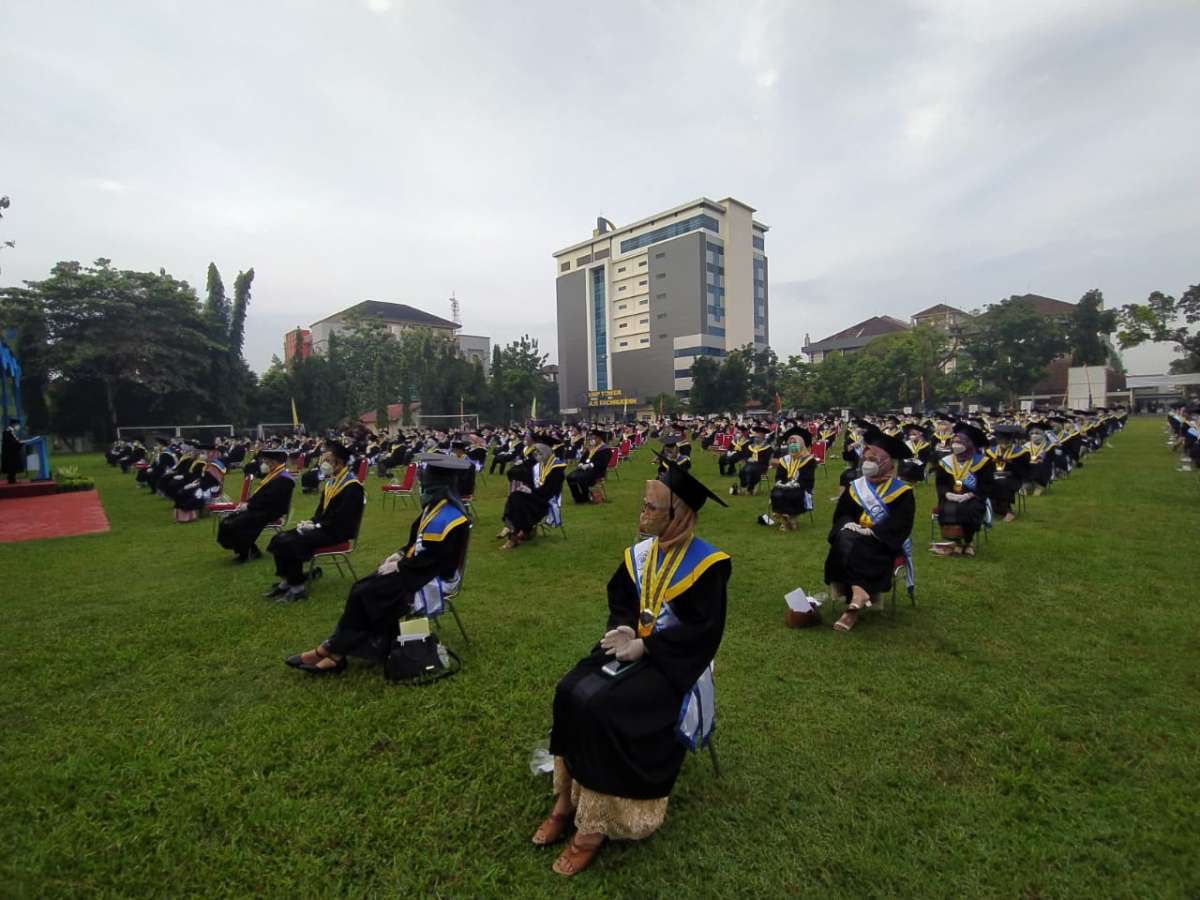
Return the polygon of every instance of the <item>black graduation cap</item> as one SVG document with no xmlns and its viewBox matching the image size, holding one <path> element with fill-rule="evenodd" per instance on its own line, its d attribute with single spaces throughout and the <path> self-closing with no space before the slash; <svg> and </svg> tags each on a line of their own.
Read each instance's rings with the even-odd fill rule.
<svg viewBox="0 0 1200 900">
<path fill-rule="evenodd" d="M 214 451 L 218 449 L 214 444 L 197 443 L 193 444 L 194 449 L 205 451 Z"/>
<path fill-rule="evenodd" d="M 977 448 L 987 447 L 988 439 L 985 433 L 979 428 L 965 421 L 960 421 L 955 424 L 953 428 L 953 434 L 963 434 L 970 439 L 973 445 Z"/>
<path fill-rule="evenodd" d="M 609 439 L 609 432 L 599 428 L 593 428 L 589 430 L 589 434 L 600 438 L 606 441 Z"/>
<path fill-rule="evenodd" d="M 422 453 L 417 455 L 416 460 L 427 468 L 450 473 L 455 473 L 473 468 L 473 464 L 468 460 L 439 453 Z"/>
<path fill-rule="evenodd" d="M 692 510 L 698 512 L 709 498 L 724 506 L 729 506 L 722 499 L 675 462 L 657 451 L 654 451 L 659 460 L 666 466 L 666 470 L 658 478 Z"/>
<path fill-rule="evenodd" d="M 280 448 L 265 448 L 259 450 L 257 454 L 258 457 L 272 460 L 278 462 L 286 462 L 288 455 L 288 450 Z"/>
<path fill-rule="evenodd" d="M 325 450 L 333 454 L 336 458 L 342 462 L 348 462 L 351 455 L 351 449 L 338 441 L 327 441 L 324 446 Z"/>
<path fill-rule="evenodd" d="M 887 434 L 874 426 L 869 426 L 864 434 L 864 442 L 866 446 L 873 446 L 883 450 L 894 460 L 903 460 L 910 456 L 911 450 L 900 437 Z"/>
<path fill-rule="evenodd" d="M 467 443 L 462 440 L 454 440 L 450 442 L 450 449 L 455 450 L 465 450 L 467 447 Z"/>
<path fill-rule="evenodd" d="M 1001 436 L 1016 437 L 1022 435 L 1025 430 L 1018 425 L 1012 424 L 998 424 L 993 429 L 994 434 Z"/>
<path fill-rule="evenodd" d="M 769 433 L 770 429 L 764 425 L 760 424 L 755 424 L 751 429 L 751 431 L 757 434 L 762 434 L 764 435 Z"/>
<path fill-rule="evenodd" d="M 664 447 L 671 446 L 677 446 L 680 442 L 680 436 L 676 434 L 667 434 L 660 439 Z"/>
<path fill-rule="evenodd" d="M 171 439 L 160 435 L 155 437 L 155 441 L 160 445 L 165 447 L 171 445 Z"/>
<path fill-rule="evenodd" d="M 787 430 L 782 436 L 785 445 L 791 437 L 795 436 L 800 437 L 806 446 L 810 445 L 812 434 L 805 428 L 796 426 Z"/>
</svg>

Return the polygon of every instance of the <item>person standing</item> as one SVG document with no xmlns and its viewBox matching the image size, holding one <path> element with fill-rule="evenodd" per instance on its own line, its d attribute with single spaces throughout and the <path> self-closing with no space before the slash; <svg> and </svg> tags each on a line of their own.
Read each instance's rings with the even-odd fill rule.
<svg viewBox="0 0 1200 900">
<path fill-rule="evenodd" d="M 22 443 L 17 433 L 20 422 L 18 418 L 10 418 L 3 434 L 2 448 L 0 448 L 0 468 L 6 476 L 8 484 L 15 484 L 17 480 L 17 475 L 24 470 Z"/>
</svg>

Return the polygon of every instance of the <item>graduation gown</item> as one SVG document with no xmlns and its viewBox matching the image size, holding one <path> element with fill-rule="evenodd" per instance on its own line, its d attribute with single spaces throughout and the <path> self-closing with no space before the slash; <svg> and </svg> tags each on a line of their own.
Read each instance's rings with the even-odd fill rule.
<svg viewBox="0 0 1200 900">
<path fill-rule="evenodd" d="M 732 567 L 729 556 L 695 537 L 667 591 L 655 632 L 644 639 L 647 652 L 635 665 L 614 679 L 599 670 L 612 659 L 597 644 L 558 684 L 554 700 L 550 752 L 562 758 L 572 777 L 586 788 L 604 794 L 640 800 L 664 798 L 670 794 L 688 748 L 675 733 L 683 699 L 715 656 L 725 628 L 726 590 Z M 653 540 L 629 548 L 607 586 L 609 613 L 606 631 L 625 624 L 636 630 L 640 607 L 634 560 L 640 547 L 644 554 Z"/>
<path fill-rule="evenodd" d="M 202 510 L 208 502 L 219 497 L 222 489 L 225 472 L 223 467 L 215 463 L 203 463 L 197 483 L 190 482 L 174 494 L 174 508 L 181 510 Z"/>
<path fill-rule="evenodd" d="M 749 491 L 755 489 L 766 472 L 774 451 L 773 445 L 767 444 L 751 444 L 746 451 L 746 460 L 739 473 L 739 481 L 741 486 Z"/>
<path fill-rule="evenodd" d="M 810 455 L 794 458 L 789 453 L 776 461 L 774 468 L 774 484 L 770 493 L 770 503 L 772 511 L 780 515 L 796 516 L 807 512 L 810 507 L 809 501 L 814 487 L 816 464 L 815 458 Z M 784 486 L 795 482 L 796 486 Z"/>
<path fill-rule="evenodd" d="M 14 477 L 24 471 L 25 465 L 22 455 L 22 443 L 11 427 L 4 429 L 2 443 L 0 450 L 0 471 L 7 476 Z"/>
<path fill-rule="evenodd" d="M 1010 512 L 1018 491 L 1027 480 L 1029 469 L 1029 454 L 1026 447 L 1018 445 L 1011 445 L 1002 449 L 993 447 L 986 452 L 993 462 L 994 470 L 994 478 L 991 496 L 994 514 L 1003 516 Z"/>
<path fill-rule="evenodd" d="M 264 477 L 270 480 L 262 481 L 253 491 L 247 502 L 245 510 L 233 513 L 223 518 L 218 527 L 217 541 L 220 546 L 239 553 L 246 552 L 257 539 L 266 525 L 287 515 L 290 506 L 295 483 L 291 474 L 284 468 L 276 473 Z"/>
<path fill-rule="evenodd" d="M 609 463 L 614 452 L 612 448 L 602 444 L 587 453 L 576 469 L 566 476 L 567 483 L 576 502 L 582 503 L 588 501 L 591 487 L 606 476 Z"/>
<path fill-rule="evenodd" d="M 938 500 L 938 520 L 941 525 L 958 525 L 962 528 L 964 542 L 970 543 L 974 535 L 983 524 L 986 516 L 986 501 L 991 495 L 995 470 L 991 459 L 980 451 L 976 451 L 972 459 L 967 462 L 963 475 L 969 474 L 975 478 L 974 488 L 965 483 L 958 485 L 952 470 L 956 464 L 953 454 L 941 458 L 937 464 L 936 485 Z M 946 498 L 947 492 L 975 494 L 968 501 L 953 501 Z"/>
<path fill-rule="evenodd" d="M 530 535 L 549 512 L 551 501 L 562 493 L 565 475 L 565 463 L 555 459 L 548 463 L 539 463 L 534 467 L 531 480 L 532 486 L 529 491 L 514 491 L 508 495 L 503 514 L 503 519 L 512 531 Z"/>
<path fill-rule="evenodd" d="M 301 532 L 295 529 L 279 533 L 273 537 L 267 548 L 276 558 L 278 575 L 288 576 L 289 563 L 301 563 L 311 559 L 317 549 L 326 546 L 339 544 L 353 539 L 364 512 L 364 494 L 362 485 L 350 474 L 349 479 L 338 490 L 339 475 L 326 482 L 321 493 L 321 498 L 311 520 L 318 527 Z"/>
<path fill-rule="evenodd" d="M 830 547 L 824 566 L 825 582 L 859 586 L 872 595 L 891 590 L 895 558 L 902 553 L 905 541 L 910 537 L 915 516 L 915 502 L 911 484 L 894 477 L 884 484 L 875 486 L 877 492 L 886 505 L 889 514 L 882 523 L 873 525 L 857 495 L 858 491 L 853 483 L 838 499 L 828 540 Z M 873 536 L 863 535 L 843 527 L 849 521 L 873 529 Z"/>
<path fill-rule="evenodd" d="M 422 510 L 411 526 L 408 541 L 400 551 L 402 557 L 395 572 L 384 575 L 373 573 L 353 584 L 338 624 L 328 640 L 329 650 L 336 654 L 378 659 L 385 657 L 396 634 L 398 621 L 412 611 L 413 595 L 437 576 L 449 580 L 455 576 L 469 536 L 469 520 L 462 510 L 443 499 Z"/>
</svg>

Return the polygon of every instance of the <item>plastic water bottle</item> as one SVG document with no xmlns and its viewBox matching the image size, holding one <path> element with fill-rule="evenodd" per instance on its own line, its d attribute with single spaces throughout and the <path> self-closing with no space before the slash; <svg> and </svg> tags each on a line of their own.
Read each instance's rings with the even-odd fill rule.
<svg viewBox="0 0 1200 900">
<path fill-rule="evenodd" d="M 531 774 L 535 775 L 552 773 L 554 768 L 554 758 L 549 752 L 547 741 L 535 745 L 529 763 Z"/>
</svg>

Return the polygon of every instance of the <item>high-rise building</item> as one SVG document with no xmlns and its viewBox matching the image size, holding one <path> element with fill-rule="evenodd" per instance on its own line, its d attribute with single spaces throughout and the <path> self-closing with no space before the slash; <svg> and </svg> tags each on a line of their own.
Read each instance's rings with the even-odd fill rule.
<svg viewBox="0 0 1200 900">
<path fill-rule="evenodd" d="M 690 366 L 699 356 L 724 357 L 728 351 L 747 345 L 763 350 L 769 341 L 768 272 L 764 238 L 768 228 L 753 218 L 754 209 L 730 197 L 719 201 L 702 198 L 619 228 L 600 218 L 590 238 L 555 252 L 560 406 L 565 410 L 587 408 L 589 392 L 617 390 L 645 401 L 663 392 L 686 398 L 691 388 Z"/>
</svg>

